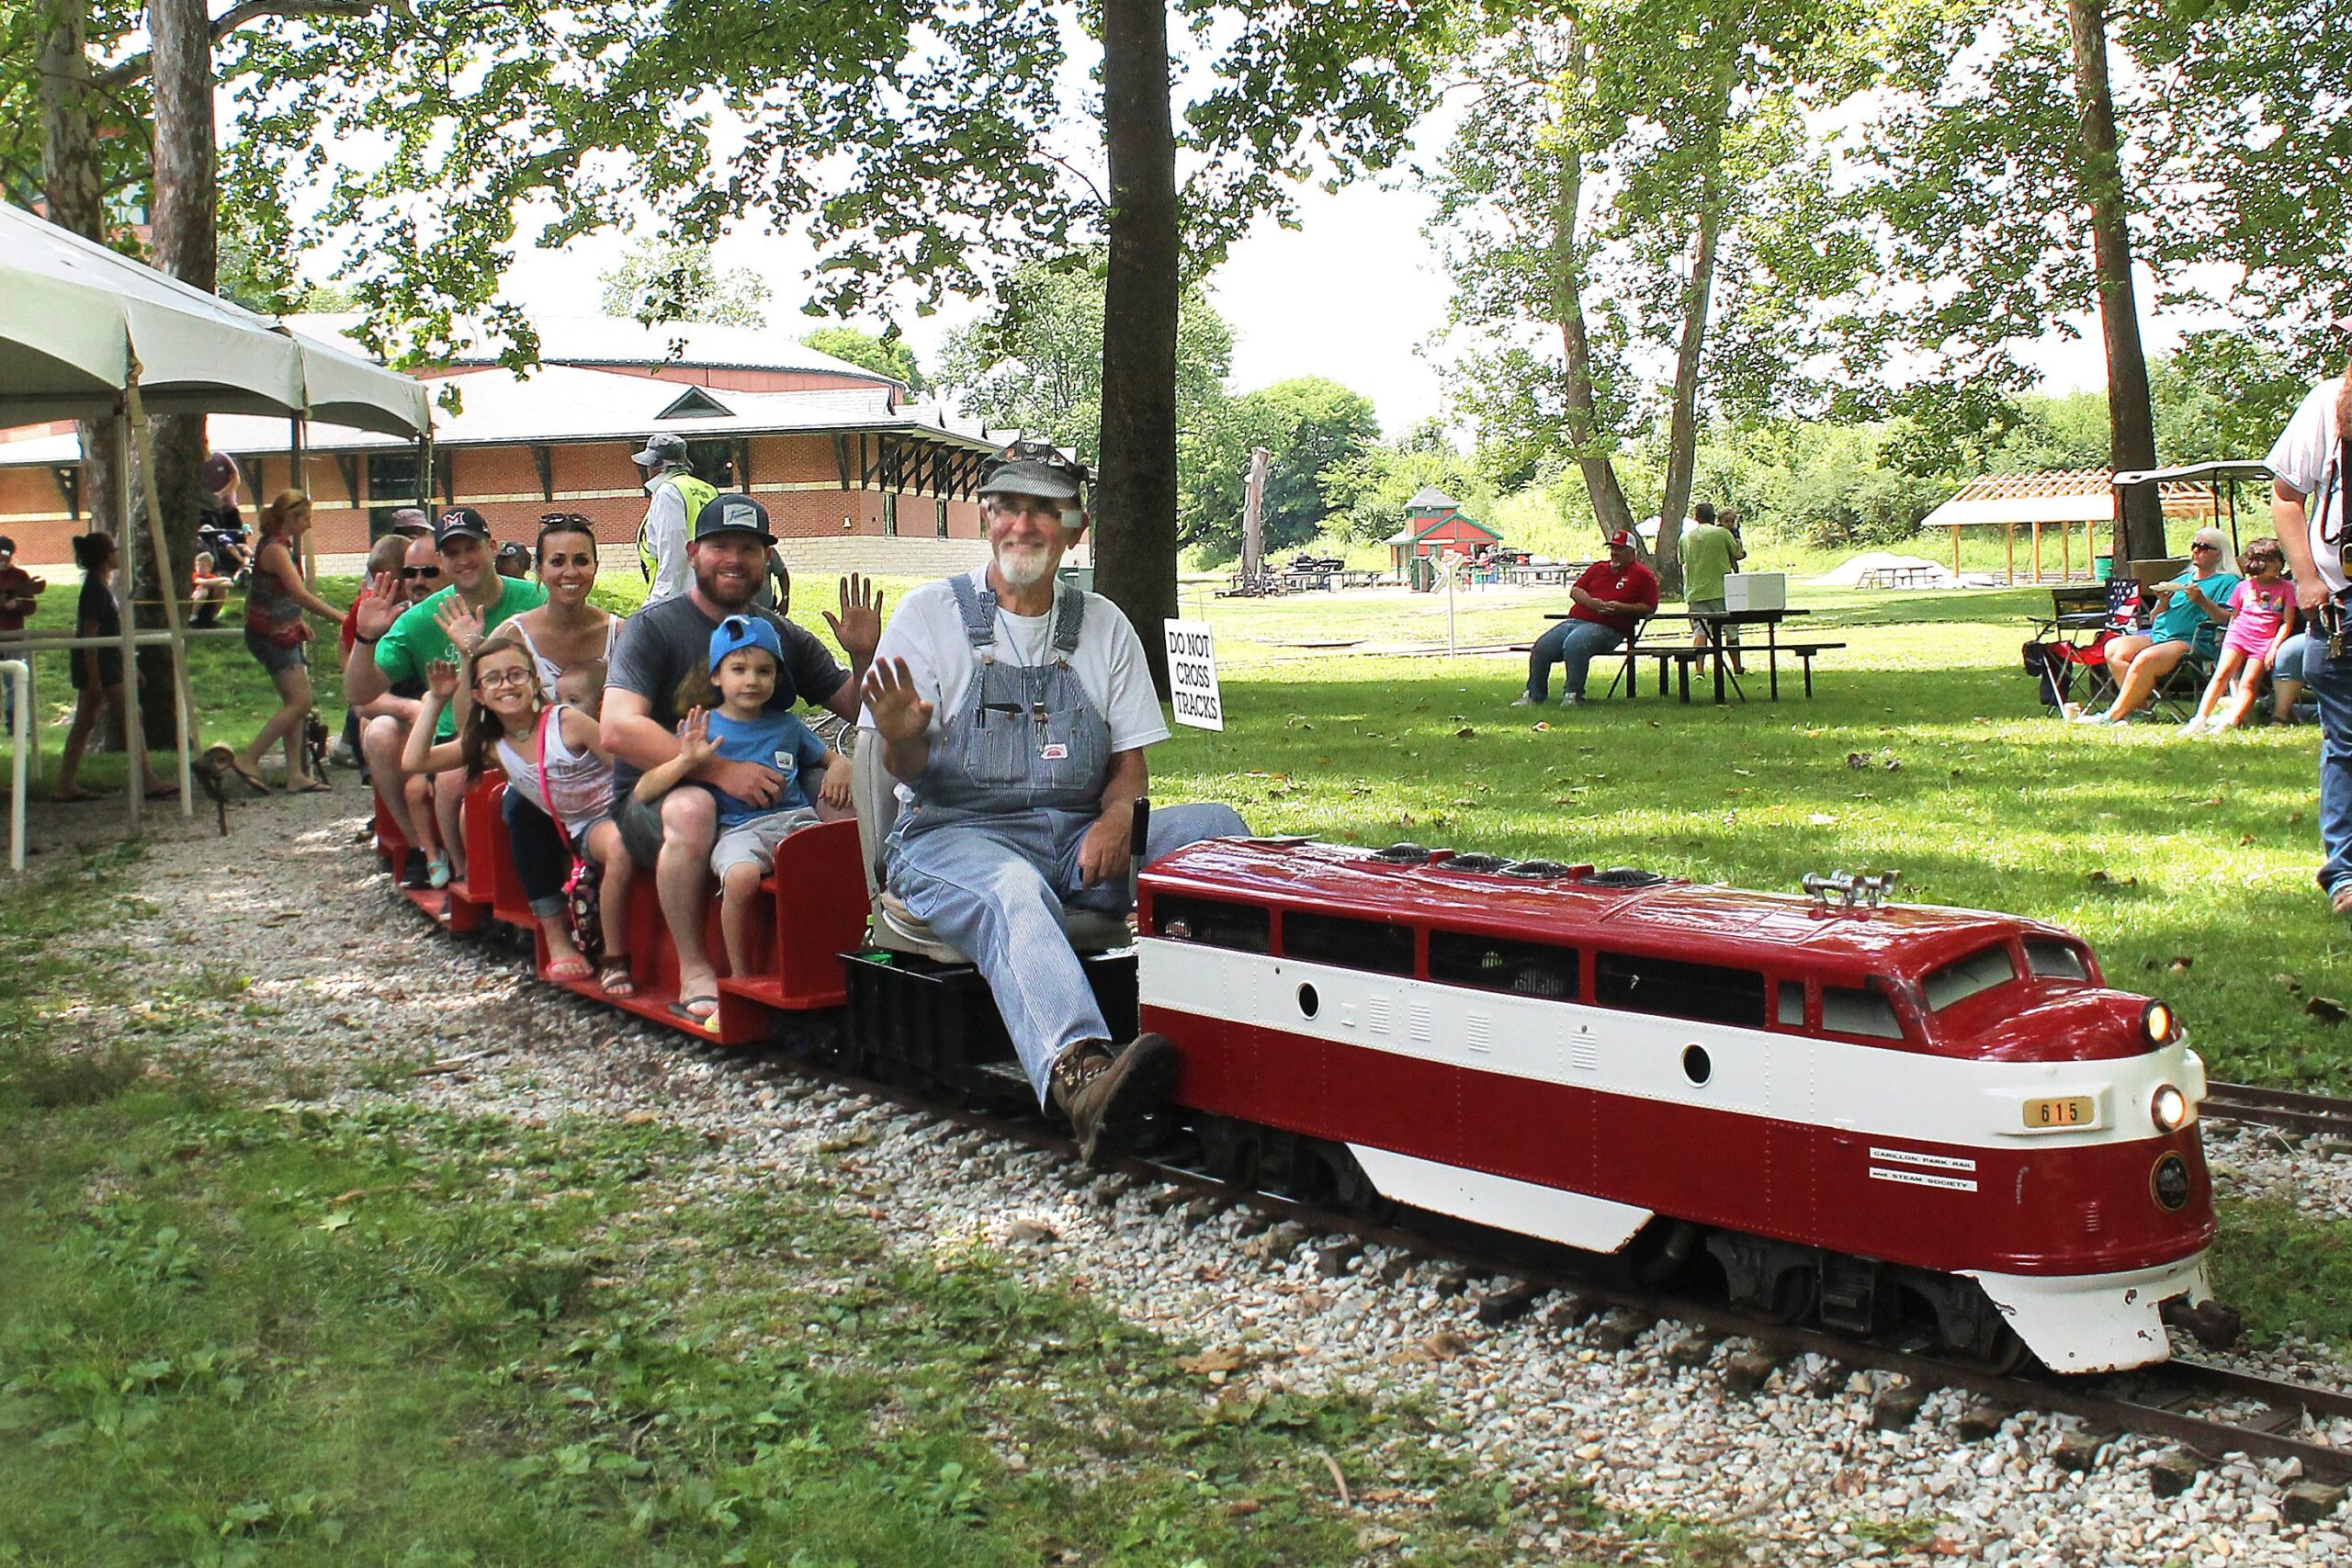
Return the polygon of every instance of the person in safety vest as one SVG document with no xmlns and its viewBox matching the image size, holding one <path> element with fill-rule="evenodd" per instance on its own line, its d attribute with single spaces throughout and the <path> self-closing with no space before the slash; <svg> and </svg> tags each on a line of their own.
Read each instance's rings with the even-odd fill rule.
<svg viewBox="0 0 2352 1568">
<path fill-rule="evenodd" d="M 650 585 L 645 603 L 649 605 L 687 592 L 691 577 L 686 550 L 690 523 L 718 492 L 714 486 L 695 477 L 688 467 L 686 445 L 681 436 L 657 433 L 632 457 L 647 475 L 644 484 L 650 506 L 636 540 L 642 570 Z"/>
</svg>

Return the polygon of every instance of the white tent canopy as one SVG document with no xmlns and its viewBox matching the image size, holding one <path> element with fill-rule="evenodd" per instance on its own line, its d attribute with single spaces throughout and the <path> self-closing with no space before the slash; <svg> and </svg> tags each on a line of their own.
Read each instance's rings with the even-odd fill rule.
<svg viewBox="0 0 2352 1568">
<path fill-rule="evenodd" d="M 421 435 L 429 425 L 429 397 L 423 384 L 350 354 L 291 335 L 277 322 L 174 279 L 13 206 L 0 206 L 0 424 L 106 417 L 119 412 L 135 355 L 141 398 L 150 413 L 244 412 L 304 418 L 401 435 Z"/>
</svg>

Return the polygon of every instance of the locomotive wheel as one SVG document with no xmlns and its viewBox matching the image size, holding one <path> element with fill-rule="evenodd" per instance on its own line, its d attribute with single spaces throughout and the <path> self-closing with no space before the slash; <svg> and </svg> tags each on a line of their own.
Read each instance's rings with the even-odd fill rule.
<svg viewBox="0 0 2352 1568">
<path fill-rule="evenodd" d="M 1948 1359 L 1965 1370 L 1989 1376 L 2005 1377 L 2019 1371 L 2033 1359 L 2030 1350 L 2013 1330 L 2003 1325 L 1991 1337 L 1991 1343 L 1981 1348 L 1947 1347 L 1944 1353 Z"/>
<path fill-rule="evenodd" d="M 1228 1117 L 1204 1114 L 1193 1119 L 1193 1129 L 1201 1146 L 1204 1162 L 1209 1173 L 1220 1180 L 1255 1190 L 1259 1181 L 1260 1152 L 1256 1128 Z"/>
<path fill-rule="evenodd" d="M 1753 1306 L 1766 1321 L 1779 1325 L 1793 1324 L 1809 1317 L 1813 1312 L 1818 1297 L 1818 1274 L 1811 1269 L 1798 1268 L 1784 1270 L 1775 1279 L 1768 1295 Z"/>
</svg>

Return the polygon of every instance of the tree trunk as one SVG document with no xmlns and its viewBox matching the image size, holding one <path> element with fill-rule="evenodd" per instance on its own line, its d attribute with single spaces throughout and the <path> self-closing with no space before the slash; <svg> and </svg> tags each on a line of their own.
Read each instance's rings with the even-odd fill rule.
<svg viewBox="0 0 2352 1568">
<path fill-rule="evenodd" d="M 1142 638 L 1156 687 L 1164 700 L 1170 689 L 1161 622 L 1176 613 L 1177 419 L 1176 355 L 1182 257 L 1177 199 L 1165 0 L 1102 0 L 1103 108 L 1110 190 L 1095 553 L 1097 588 L 1122 608 Z"/>
<path fill-rule="evenodd" d="M 217 285 L 217 203 L 212 43 L 205 0 L 149 0 L 153 118 L 152 239 L 155 266 L 187 284 L 211 292 Z M 132 595 L 141 626 L 163 626 L 162 596 L 177 592 L 187 579 L 203 494 L 199 472 L 207 451 L 206 421 L 200 414 L 154 420 L 154 476 L 171 559 L 158 562 L 152 549 L 141 549 Z M 142 726 L 152 747 L 173 745 L 175 700 L 168 651 L 160 648 L 141 649 L 139 663 Z"/>
<path fill-rule="evenodd" d="M 93 84 L 86 45 L 86 0 L 55 0 L 44 18 L 39 76 L 42 125 L 43 186 L 50 221 L 87 239 L 104 243 L 103 180 L 92 109 Z M 96 529 L 120 535 L 124 513 L 116 491 L 113 455 L 116 446 L 114 420 L 83 420 L 76 425 L 82 457 L 77 504 L 85 531 Z"/>
<path fill-rule="evenodd" d="M 1706 131 L 1706 154 L 1702 170 L 1695 255 L 1688 289 L 1673 386 L 1667 471 L 1654 563 L 1663 597 L 1679 597 L 1683 588 L 1678 540 L 1692 487 L 1695 462 L 1697 391 L 1705 334 L 1711 308 L 1712 283 L 1725 198 L 1723 185 L 1724 137 L 1739 53 L 1736 42 L 1725 47 L 1720 42 L 1713 93 L 1705 108 L 1713 119 Z"/>
<path fill-rule="evenodd" d="M 1566 422 L 1594 516 L 1603 536 L 1633 528 L 1634 522 L 1611 457 L 1600 443 L 1597 405 L 1591 376 L 1589 341 L 1581 305 L 1582 268 L 1578 241 L 1582 153 L 1572 145 L 1561 155 L 1552 232 L 1551 273 L 1555 315 L 1559 325 L 1566 367 Z M 1582 55 L 1577 54 L 1577 69 L 1581 70 Z"/>
<path fill-rule="evenodd" d="M 2149 381 L 2140 334 L 2123 181 L 2109 82 L 2104 0 L 2068 0 L 2067 11 L 2082 116 L 2080 179 L 2090 218 L 2108 377 L 2111 468 L 2116 471 L 2149 469 L 2157 465 Z M 2118 561 L 2162 558 L 2166 552 L 2160 498 L 2154 486 L 2138 486 L 2127 491 L 2113 546 Z"/>
</svg>

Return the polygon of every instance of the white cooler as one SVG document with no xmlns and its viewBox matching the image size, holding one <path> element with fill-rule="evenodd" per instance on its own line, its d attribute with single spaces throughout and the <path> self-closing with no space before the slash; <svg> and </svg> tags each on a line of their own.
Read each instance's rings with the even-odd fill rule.
<svg viewBox="0 0 2352 1568">
<path fill-rule="evenodd" d="M 1784 610 L 1787 606 L 1785 572 L 1743 573 L 1729 574 L 1724 581 L 1725 608 L 1732 611 Z"/>
</svg>

